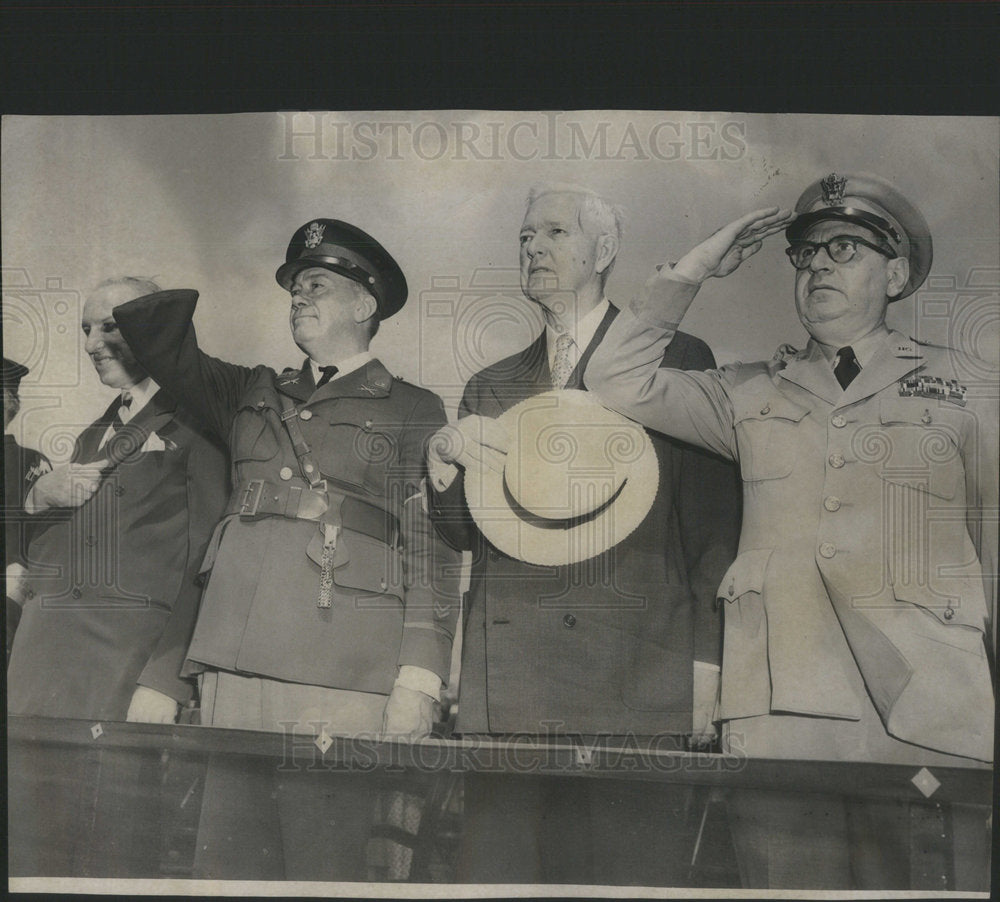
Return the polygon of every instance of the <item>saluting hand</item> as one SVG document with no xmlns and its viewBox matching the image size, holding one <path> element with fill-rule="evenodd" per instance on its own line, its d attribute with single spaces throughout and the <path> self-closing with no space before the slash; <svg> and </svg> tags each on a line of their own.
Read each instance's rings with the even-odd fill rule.
<svg viewBox="0 0 1000 902">
<path fill-rule="evenodd" d="M 761 248 L 763 240 L 769 236 L 784 229 L 795 217 L 794 212 L 773 207 L 755 210 L 722 227 L 682 257 L 674 267 L 673 272 L 683 278 L 699 283 L 712 276 L 725 277 Z"/>
<path fill-rule="evenodd" d="M 78 507 L 87 502 L 96 492 L 100 486 L 103 476 L 102 471 L 109 466 L 107 460 L 84 464 L 69 463 L 56 466 L 49 472 L 38 478 L 32 487 L 25 502 L 25 510 L 32 514 L 53 508 L 63 508 Z"/>
</svg>

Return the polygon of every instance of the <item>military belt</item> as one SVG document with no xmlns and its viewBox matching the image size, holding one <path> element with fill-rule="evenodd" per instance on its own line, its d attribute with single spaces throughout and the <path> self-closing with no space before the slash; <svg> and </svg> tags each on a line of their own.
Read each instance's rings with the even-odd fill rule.
<svg viewBox="0 0 1000 902">
<path fill-rule="evenodd" d="M 238 492 L 234 493 L 235 507 L 229 509 L 242 520 L 255 520 L 274 516 L 323 522 L 332 521 L 394 547 L 398 544 L 398 525 L 395 517 L 383 509 L 354 497 L 337 492 L 326 492 L 289 484 L 276 484 L 264 479 L 250 479 L 241 483 Z"/>
</svg>

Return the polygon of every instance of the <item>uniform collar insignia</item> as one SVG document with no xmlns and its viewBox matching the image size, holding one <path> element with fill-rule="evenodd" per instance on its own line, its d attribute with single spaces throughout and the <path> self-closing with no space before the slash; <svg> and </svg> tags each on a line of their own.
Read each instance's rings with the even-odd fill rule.
<svg viewBox="0 0 1000 902">
<path fill-rule="evenodd" d="M 948 401 L 962 407 L 966 406 L 967 387 L 960 384 L 958 380 L 926 375 L 913 375 L 899 381 L 899 396 L 904 397 L 918 397 Z"/>
<path fill-rule="evenodd" d="M 821 180 L 821 187 L 823 195 L 823 202 L 828 206 L 842 206 L 847 182 L 846 177 L 840 177 L 834 171 Z"/>
</svg>

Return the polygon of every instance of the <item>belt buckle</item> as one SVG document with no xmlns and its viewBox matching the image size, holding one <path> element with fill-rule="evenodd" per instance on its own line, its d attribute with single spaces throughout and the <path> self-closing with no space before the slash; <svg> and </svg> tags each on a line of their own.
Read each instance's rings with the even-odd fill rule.
<svg viewBox="0 0 1000 902">
<path fill-rule="evenodd" d="M 246 489 L 244 491 L 240 509 L 239 516 L 249 518 L 256 516 L 259 507 L 265 484 L 265 480 L 261 479 L 252 479 L 248 481 Z"/>
</svg>

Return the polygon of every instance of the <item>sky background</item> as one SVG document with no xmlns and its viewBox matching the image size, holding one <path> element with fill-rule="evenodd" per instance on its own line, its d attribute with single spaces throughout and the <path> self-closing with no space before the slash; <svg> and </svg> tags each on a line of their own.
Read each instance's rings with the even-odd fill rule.
<svg viewBox="0 0 1000 902">
<path fill-rule="evenodd" d="M 12 427 L 23 443 L 41 448 L 55 460 L 68 459 L 72 437 L 110 403 L 114 393 L 100 384 L 81 348 L 80 313 L 87 294 L 104 278 L 125 275 L 151 276 L 164 288 L 195 287 L 202 295 L 195 321 L 202 349 L 236 363 L 299 366 L 303 356 L 290 339 L 287 323 L 288 297 L 273 279 L 294 230 L 315 217 L 346 219 L 371 233 L 397 258 L 409 282 L 409 300 L 402 313 L 383 323 L 372 349 L 394 373 L 441 394 L 451 415 L 471 373 L 527 344 L 541 329 L 541 320 L 519 292 L 517 272 L 517 238 L 528 188 L 539 181 L 586 184 L 626 208 L 625 236 L 607 291 L 613 301 L 625 305 L 658 262 L 675 260 L 705 235 L 746 211 L 768 205 L 792 206 L 805 186 L 830 172 L 870 171 L 887 178 L 923 210 L 933 234 L 935 263 L 922 291 L 890 307 L 890 325 L 915 337 L 996 358 L 1000 341 L 1000 225 L 998 171 L 1000 120 L 990 118 L 892 117 L 678 112 L 409 112 L 275 113 L 199 116 L 85 117 L 3 117 L 2 133 L 3 352 L 33 369 L 22 385 L 23 412 Z M 793 275 L 779 235 L 731 277 L 705 285 L 683 327 L 709 342 L 719 362 L 768 358 L 783 341 L 802 347 L 806 336 L 793 311 Z"/>
</svg>

